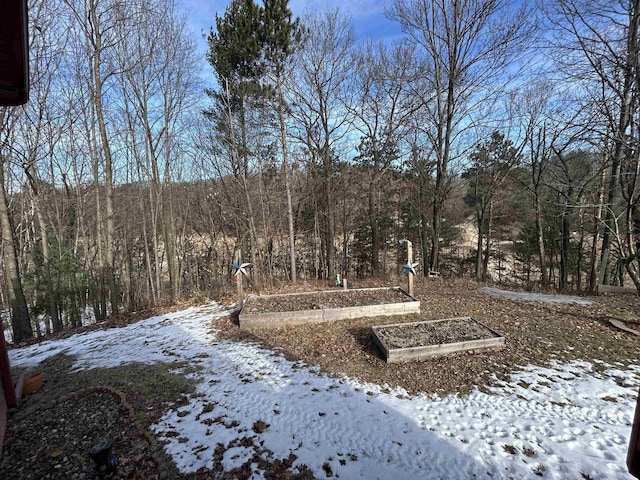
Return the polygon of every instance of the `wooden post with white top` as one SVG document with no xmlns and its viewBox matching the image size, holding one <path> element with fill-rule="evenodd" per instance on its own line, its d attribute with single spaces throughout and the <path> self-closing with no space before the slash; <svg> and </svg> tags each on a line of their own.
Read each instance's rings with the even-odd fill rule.
<svg viewBox="0 0 640 480">
<path fill-rule="evenodd" d="M 414 297 L 414 277 L 413 270 L 411 267 L 408 272 L 408 292 L 410 296 Z M 412 266 L 413 262 L 412 241 L 407 240 L 407 265 Z"/>
</svg>

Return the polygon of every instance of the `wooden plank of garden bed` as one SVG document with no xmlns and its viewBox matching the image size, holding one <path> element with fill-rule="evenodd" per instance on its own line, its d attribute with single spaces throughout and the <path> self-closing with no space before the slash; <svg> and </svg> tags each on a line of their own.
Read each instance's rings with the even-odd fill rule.
<svg viewBox="0 0 640 480">
<path fill-rule="evenodd" d="M 377 334 L 376 327 L 371 326 L 370 329 L 372 335 L 371 335 L 374 342 L 381 352 L 382 352 L 384 360 L 388 363 L 389 361 L 389 350 L 384 342 Z"/>
<path fill-rule="evenodd" d="M 324 321 L 330 321 L 377 316 L 381 316 L 400 315 L 420 312 L 420 301 L 413 301 L 411 302 L 406 302 L 349 307 L 337 308 L 330 308 L 324 309 Z"/>
<path fill-rule="evenodd" d="M 323 310 L 317 310 L 308 310 L 281 312 L 253 313 L 247 314 L 240 314 L 239 319 L 240 328 L 258 326 L 294 325 L 308 323 L 324 322 L 323 315 Z"/>
<path fill-rule="evenodd" d="M 636 335 L 640 335 L 640 331 L 637 330 L 629 327 L 622 320 L 613 318 L 610 318 L 609 321 L 612 325 L 628 333 L 630 333 Z"/>
<path fill-rule="evenodd" d="M 427 357 L 445 355 L 470 350 L 482 350 L 492 348 L 500 348 L 504 346 L 505 342 L 504 336 L 494 338 L 444 344 L 405 348 L 388 350 L 387 361 L 389 363 L 414 360 Z"/>
<path fill-rule="evenodd" d="M 327 321 L 332 321 L 377 316 L 399 315 L 420 312 L 420 301 L 410 302 L 339 308 L 334 308 L 311 310 L 258 313 L 240 314 L 239 319 L 240 327 L 288 325 L 294 325 Z"/>
</svg>

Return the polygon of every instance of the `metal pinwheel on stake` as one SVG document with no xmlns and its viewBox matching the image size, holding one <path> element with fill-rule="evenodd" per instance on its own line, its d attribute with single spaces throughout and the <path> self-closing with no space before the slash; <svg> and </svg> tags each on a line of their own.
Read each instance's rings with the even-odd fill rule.
<svg viewBox="0 0 640 480">
<path fill-rule="evenodd" d="M 417 275 L 415 268 L 419 266 L 419 262 L 415 262 L 411 263 L 408 263 L 404 265 L 403 264 L 404 274 L 408 276 L 410 273 L 414 275 Z"/>
<path fill-rule="evenodd" d="M 238 297 L 238 303 L 241 308 L 243 300 L 243 276 L 248 276 L 247 268 L 251 266 L 251 263 L 243 263 L 241 257 L 238 257 L 238 260 L 234 263 L 230 264 L 235 270 L 234 276 L 236 277 L 237 291 Z"/>
<path fill-rule="evenodd" d="M 246 270 L 247 267 L 251 266 L 251 263 L 243 263 L 241 259 L 237 259 L 239 260 L 236 263 L 232 263 L 231 266 L 236 270 L 233 276 L 237 276 L 241 273 L 246 276 L 248 276 L 248 274 Z"/>
</svg>

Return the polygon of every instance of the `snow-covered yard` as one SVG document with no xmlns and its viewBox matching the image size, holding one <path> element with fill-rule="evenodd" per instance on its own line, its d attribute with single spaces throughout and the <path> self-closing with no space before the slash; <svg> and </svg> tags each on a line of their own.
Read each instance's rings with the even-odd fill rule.
<svg viewBox="0 0 640 480">
<path fill-rule="evenodd" d="M 62 351 L 77 356 L 76 369 L 111 367 L 134 362 L 188 362 L 190 375 L 199 387 L 188 404 L 167 412 L 153 428 L 183 473 L 212 466 L 214 449 L 220 442 L 226 447 L 222 462 L 228 471 L 254 458 L 254 451 L 277 458 L 298 457 L 294 464 L 306 464 L 318 478 L 413 479 L 467 479 L 472 478 L 627 479 L 625 460 L 637 388 L 640 383 L 640 367 L 626 368 L 614 365 L 595 365 L 587 361 L 551 365 L 547 367 L 529 366 L 514 373 L 508 381 L 497 381 L 490 394 L 477 391 L 466 397 L 431 398 L 425 395 L 412 396 L 392 386 L 367 384 L 354 379 L 328 377 L 313 366 L 287 360 L 279 354 L 254 344 L 218 340 L 210 321 L 226 313 L 221 305 L 212 304 L 147 319 L 125 327 L 87 333 L 10 351 L 12 366 L 25 368 Z M 251 466 L 255 478 L 264 478 L 257 463 Z"/>
</svg>

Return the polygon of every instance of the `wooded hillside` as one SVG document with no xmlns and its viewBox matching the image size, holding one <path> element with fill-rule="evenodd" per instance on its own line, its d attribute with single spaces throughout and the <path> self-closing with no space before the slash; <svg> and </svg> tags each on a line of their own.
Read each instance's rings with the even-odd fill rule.
<svg viewBox="0 0 640 480">
<path fill-rule="evenodd" d="M 510 0 L 396 0 L 386 13 L 404 32 L 402 39 L 378 41 L 356 37 L 350 19 L 337 11 L 322 11 L 298 20 L 290 12 L 287 0 L 232 0 L 223 16 L 212 18 L 206 60 L 199 58 L 183 14 L 172 0 L 46 0 L 33 0 L 29 6 L 31 94 L 25 107 L 0 107 L 0 203 L 1 249 L 0 302 L 16 341 L 80 325 L 85 308 L 92 308 L 97 320 L 116 312 L 134 311 L 196 295 L 215 296 L 231 286 L 231 263 L 241 254 L 251 265 L 252 288 L 271 286 L 274 282 L 395 275 L 406 260 L 400 240 L 412 240 L 420 274 L 428 272 L 514 282 L 536 288 L 593 292 L 598 284 L 626 283 L 640 289 L 639 80 L 638 76 L 640 0 L 551 0 L 541 8 Z M 205 82 L 199 78 L 204 67 L 214 76 Z"/>
</svg>

